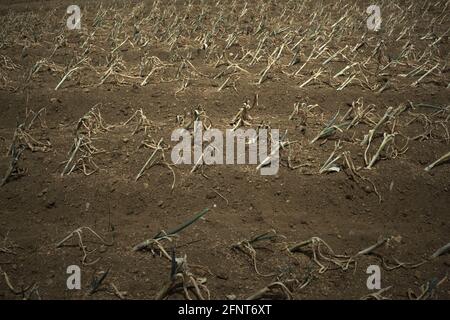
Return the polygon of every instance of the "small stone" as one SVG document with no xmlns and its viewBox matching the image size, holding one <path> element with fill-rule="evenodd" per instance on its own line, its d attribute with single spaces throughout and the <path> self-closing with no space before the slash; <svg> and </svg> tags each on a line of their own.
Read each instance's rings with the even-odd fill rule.
<svg viewBox="0 0 450 320">
<path fill-rule="evenodd" d="M 298 128 L 299 132 L 303 134 L 304 132 L 305 134 L 306 128 L 306 127 L 302 125 L 299 125 Z"/>
<path fill-rule="evenodd" d="M 209 192 L 206 194 L 206 198 L 209 199 L 215 199 L 217 196 L 217 194 L 213 192 Z"/>
<path fill-rule="evenodd" d="M 363 188 L 365 192 L 369 194 L 370 192 L 371 194 L 373 190 L 368 186 L 366 186 Z"/>
<path fill-rule="evenodd" d="M 229 276 L 228 278 L 228 275 L 222 272 L 220 272 L 217 274 L 217 278 L 224 280 L 228 280 Z"/>
<path fill-rule="evenodd" d="M 46 188 L 42 190 L 38 195 L 38 197 L 42 197 L 48 192 L 48 188 Z"/>
<path fill-rule="evenodd" d="M 51 208 L 55 207 L 56 201 L 52 200 L 49 200 L 48 202 L 47 200 L 46 207 L 50 209 Z"/>
</svg>

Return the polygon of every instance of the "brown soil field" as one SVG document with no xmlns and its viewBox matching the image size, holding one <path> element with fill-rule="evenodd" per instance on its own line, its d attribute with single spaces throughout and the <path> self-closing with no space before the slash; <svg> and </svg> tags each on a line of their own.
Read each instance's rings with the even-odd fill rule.
<svg viewBox="0 0 450 320">
<path fill-rule="evenodd" d="M 350 0 L 176 1 L 20 1 L 0 1 L 0 210 L 0 299 L 449 299 L 450 183 L 450 134 L 449 1 L 380 1 L 381 29 L 369 30 L 367 9 L 371 2 Z M 278 174 L 262 176 L 256 165 L 203 165 L 173 164 L 171 133 L 182 126 L 189 130 L 194 119 L 218 129 L 279 129 L 282 136 Z M 81 290 L 69 290 L 67 268 L 74 264 L 81 268 Z M 367 268 L 374 264 L 381 268 L 381 290 L 369 290 Z M 81 29 L 69 29 L 67 8 L 74 3 L 81 9 Z M 182 230 L 176 230 L 205 209 L 207 213 Z M 149 238 L 144 246 L 134 247 Z"/>
</svg>

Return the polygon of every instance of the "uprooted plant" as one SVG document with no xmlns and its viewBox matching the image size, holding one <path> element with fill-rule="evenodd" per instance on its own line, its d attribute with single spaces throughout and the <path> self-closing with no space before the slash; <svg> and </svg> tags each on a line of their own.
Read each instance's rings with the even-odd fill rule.
<svg viewBox="0 0 450 320">
<path fill-rule="evenodd" d="M 258 96 L 259 95 L 255 94 L 254 99 L 252 105 L 250 105 L 250 101 L 248 100 L 244 103 L 243 107 L 241 107 L 237 113 L 232 119 L 229 124 L 232 125 L 234 130 L 242 126 L 251 126 L 251 122 L 250 121 L 254 119 L 249 115 L 249 111 L 258 105 Z"/>
<path fill-rule="evenodd" d="M 69 159 L 63 163 L 66 163 L 60 176 L 69 175 L 76 170 L 79 170 L 87 176 L 91 175 L 99 169 L 94 160 L 95 155 L 106 152 L 105 150 L 96 148 L 93 144 L 94 135 L 110 131 L 113 126 L 106 124 L 101 115 L 101 113 L 96 104 L 91 110 L 78 120 L 75 131 L 73 143 L 68 153 Z"/>
<path fill-rule="evenodd" d="M 170 256 L 164 248 L 161 242 L 165 240 L 170 242 L 183 230 L 191 225 L 197 221 L 205 215 L 209 210 L 209 208 L 205 208 L 205 209 L 195 215 L 194 217 L 178 227 L 174 229 L 167 232 L 163 231 L 158 232 L 153 238 L 145 240 L 146 241 L 141 242 L 133 247 L 133 251 L 150 250 L 154 254 L 158 253 L 158 254 L 163 256 L 171 260 Z"/>
<path fill-rule="evenodd" d="M 255 271 L 258 275 L 266 277 L 270 277 L 276 274 L 273 273 L 269 274 L 263 274 L 258 270 L 257 266 L 256 251 L 253 245 L 262 241 L 270 240 L 274 240 L 280 237 L 275 230 L 270 230 L 270 231 L 251 238 L 251 239 L 247 240 L 243 240 L 231 246 L 232 250 L 237 250 L 247 255 L 252 259 L 252 263 Z"/>
<path fill-rule="evenodd" d="M 392 237 L 383 237 L 378 240 L 377 243 L 362 250 L 353 255 L 344 255 L 336 254 L 330 246 L 325 241 L 318 237 L 312 237 L 312 238 L 297 244 L 288 247 L 288 252 L 292 253 L 297 252 L 303 252 L 308 251 L 312 256 L 313 261 L 319 266 L 319 274 L 324 273 L 334 267 L 334 269 L 348 270 L 352 264 L 356 270 L 357 262 L 356 258 L 366 255 L 373 255 L 380 258 L 384 267 L 388 270 L 393 270 L 399 268 L 405 268 L 407 269 L 416 268 L 427 262 L 425 259 L 417 263 L 401 262 L 397 259 L 393 259 L 396 264 L 390 264 L 386 258 L 383 255 L 373 252 L 377 249 L 388 244 Z"/>
<path fill-rule="evenodd" d="M 176 176 L 171 164 L 166 161 L 164 152 L 166 148 L 163 145 L 163 139 L 161 138 L 157 144 L 153 142 L 154 143 L 149 143 L 143 142 L 143 145 L 153 150 L 153 151 L 135 178 L 135 181 L 137 181 L 144 175 L 145 171 L 155 165 L 160 164 L 168 168 L 171 172 L 173 176 L 173 181 L 171 187 L 172 191 L 174 189 L 176 181 Z M 156 155 L 159 154 L 159 157 Z"/>
<path fill-rule="evenodd" d="M 200 267 L 188 265 L 186 254 L 180 258 L 175 257 L 175 250 L 172 250 L 171 263 L 170 280 L 158 293 L 155 297 L 155 300 L 163 300 L 169 298 L 172 294 L 181 293 L 188 300 L 193 300 L 192 294 L 197 300 L 210 300 L 210 292 L 206 285 L 207 278 L 196 275 L 192 270 L 192 269 Z"/>
<path fill-rule="evenodd" d="M 82 235 L 85 230 L 95 236 L 99 240 L 102 245 L 108 246 L 112 246 L 114 242 L 108 242 L 91 228 L 86 226 L 78 228 L 73 231 L 67 236 L 62 240 L 56 244 L 56 248 L 60 248 L 68 241 L 77 235 L 78 241 L 78 247 L 82 250 L 83 254 L 81 261 L 83 265 L 92 265 L 98 262 L 100 258 L 90 262 L 87 262 L 87 258 L 89 254 L 93 253 L 96 249 L 92 251 L 88 251 L 87 246 L 84 244 Z"/>
</svg>

